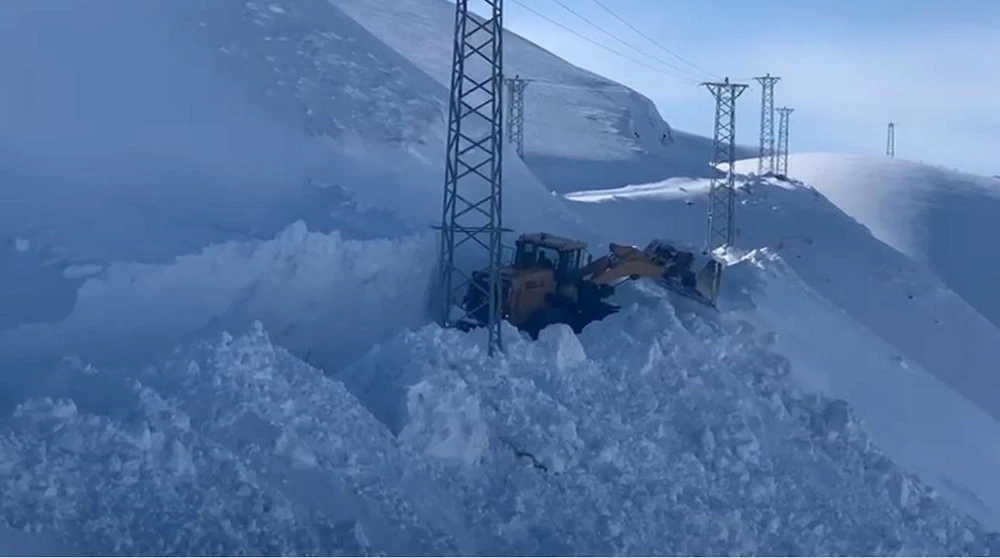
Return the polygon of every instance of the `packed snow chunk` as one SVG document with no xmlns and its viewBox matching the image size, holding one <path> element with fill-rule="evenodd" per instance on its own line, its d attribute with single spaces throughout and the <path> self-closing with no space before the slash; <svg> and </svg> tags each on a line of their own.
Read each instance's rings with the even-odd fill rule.
<svg viewBox="0 0 1000 558">
<path fill-rule="evenodd" d="M 548 353 L 549 359 L 554 352 L 556 370 L 561 373 L 566 373 L 587 360 L 587 354 L 579 339 L 570 327 L 564 324 L 557 324 L 546 328 L 540 332 L 537 343 L 531 346 L 531 350 Z"/>
<path fill-rule="evenodd" d="M 460 440 L 467 444 L 459 459 L 466 464 L 480 462 L 485 451 L 492 449 L 523 457 L 546 469 L 560 471 L 573 464 L 580 445 L 573 419 L 540 383 L 547 382 L 546 369 L 555 369 L 557 357 L 552 348 L 526 366 L 519 359 L 499 360 L 488 357 L 481 338 L 431 325 L 414 332 L 408 332 L 372 350 L 370 354 L 344 371 L 340 376 L 351 391 L 405 443 L 424 453 L 447 458 L 456 458 L 455 450 L 447 450 Z M 524 343 L 511 327 L 505 325 L 504 336 L 511 344 Z"/>
<path fill-rule="evenodd" d="M 426 448 L 426 452 L 436 458 L 453 460 L 467 464 L 474 464 L 482 459 L 489 447 L 488 427 L 478 400 L 469 393 L 465 384 L 460 380 L 447 392 L 442 393 L 439 386 L 425 380 L 411 387 L 408 394 L 407 411 L 409 421 L 399 434 L 400 441 L 409 446 Z"/>
<path fill-rule="evenodd" d="M 274 450 L 276 454 L 286 456 L 298 466 L 308 468 L 312 468 L 318 466 L 318 461 L 312 450 L 307 445 L 300 443 L 292 434 L 283 433 L 276 442 Z"/>
</svg>

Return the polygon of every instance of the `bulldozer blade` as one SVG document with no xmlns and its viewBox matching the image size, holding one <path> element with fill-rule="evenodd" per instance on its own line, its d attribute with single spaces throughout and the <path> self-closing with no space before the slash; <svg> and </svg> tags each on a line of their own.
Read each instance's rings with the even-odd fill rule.
<svg viewBox="0 0 1000 558">
<path fill-rule="evenodd" d="M 683 285 L 672 277 L 661 277 L 657 282 L 663 286 L 677 294 L 712 308 L 717 308 L 716 302 L 697 289 Z"/>
</svg>

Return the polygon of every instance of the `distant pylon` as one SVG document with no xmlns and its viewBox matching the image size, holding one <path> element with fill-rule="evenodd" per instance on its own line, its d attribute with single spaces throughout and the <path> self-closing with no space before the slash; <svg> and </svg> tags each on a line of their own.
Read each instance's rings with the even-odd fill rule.
<svg viewBox="0 0 1000 558">
<path fill-rule="evenodd" d="M 774 121 L 774 85 L 782 78 L 768 75 L 753 78 L 761 84 L 762 90 L 759 155 L 758 168 L 758 175 L 762 176 L 767 173 L 773 173 L 775 169 L 775 144 Z"/>
<path fill-rule="evenodd" d="M 503 119 L 501 93 L 503 85 L 502 0 L 457 0 L 450 94 L 446 165 L 439 265 L 439 323 L 447 327 L 465 322 L 485 322 L 488 332 L 488 350 L 491 355 L 500 350 L 500 269 L 502 224 L 502 175 Z M 456 265 L 456 251 L 461 248 L 462 259 L 487 269 L 481 277 L 468 273 Z M 474 15 L 469 3 L 479 4 L 481 18 Z M 452 315 L 457 306 L 461 315 Z"/>
<path fill-rule="evenodd" d="M 891 157 L 895 156 L 895 122 L 889 122 L 887 130 L 886 151 L 886 156 Z"/>
<path fill-rule="evenodd" d="M 776 108 L 779 115 L 777 158 L 777 173 L 786 177 L 788 176 L 789 133 L 789 118 L 794 109 L 786 107 Z"/>
<path fill-rule="evenodd" d="M 714 145 L 712 165 L 715 170 L 724 163 L 727 167 L 723 178 L 718 175 L 720 171 L 714 172 L 711 181 L 709 198 L 707 251 L 711 251 L 719 247 L 733 245 L 735 237 L 734 219 L 735 207 L 735 176 L 733 167 L 735 162 L 735 112 L 736 100 L 746 89 L 749 85 L 732 83 L 726 78 L 724 82 L 704 83 L 716 100 L 714 131 Z"/>
<path fill-rule="evenodd" d="M 516 152 L 519 158 L 523 158 L 524 152 L 524 91 L 531 80 L 519 78 L 519 75 L 506 80 L 507 84 L 508 97 L 507 102 L 507 121 L 508 139 L 509 143 L 513 144 Z"/>
</svg>

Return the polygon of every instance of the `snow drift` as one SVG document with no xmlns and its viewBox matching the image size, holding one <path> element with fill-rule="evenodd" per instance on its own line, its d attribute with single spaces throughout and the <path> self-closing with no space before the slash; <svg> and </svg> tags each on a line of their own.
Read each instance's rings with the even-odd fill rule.
<svg viewBox="0 0 1000 558">
<path fill-rule="evenodd" d="M 789 164 L 793 177 L 810 184 L 846 213 L 870 229 L 874 236 L 926 266 L 995 325 L 1000 326 L 1000 302 L 994 287 L 1000 280 L 1000 267 L 994 258 L 982 255 L 982 244 L 987 242 L 1000 215 L 1000 184 L 991 178 L 898 159 L 827 154 L 799 154 L 791 156 Z"/>
</svg>

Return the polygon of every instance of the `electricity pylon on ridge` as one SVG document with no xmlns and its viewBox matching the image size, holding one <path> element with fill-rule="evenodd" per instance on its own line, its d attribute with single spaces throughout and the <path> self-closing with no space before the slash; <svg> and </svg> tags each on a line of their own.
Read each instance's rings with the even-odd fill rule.
<svg viewBox="0 0 1000 558">
<path fill-rule="evenodd" d="M 526 79 L 515 76 L 516 77 L 506 79 L 508 96 L 507 103 L 507 118 L 508 142 L 514 145 L 516 154 L 523 159 L 524 151 L 524 117 L 525 113 L 524 104 L 524 90 L 531 81 L 530 79 Z"/>
<path fill-rule="evenodd" d="M 889 121 L 887 130 L 886 149 L 886 156 L 891 158 L 895 156 L 895 123 Z"/>
<path fill-rule="evenodd" d="M 785 107 L 775 109 L 779 114 L 777 158 L 777 173 L 786 177 L 788 176 L 789 135 L 789 124 L 790 114 L 795 111 L 793 108 Z"/>
<path fill-rule="evenodd" d="M 760 83 L 762 89 L 758 172 L 758 176 L 763 176 L 767 173 L 775 173 L 775 144 L 774 121 L 774 86 L 781 78 L 768 75 L 753 78 Z"/>
<path fill-rule="evenodd" d="M 734 218 L 735 210 L 735 176 L 734 172 L 735 154 L 735 114 L 736 100 L 748 88 L 746 84 L 731 83 L 728 77 L 722 82 L 703 83 L 716 99 L 716 105 L 713 140 L 714 140 L 712 166 L 715 171 L 712 176 L 710 186 L 708 216 L 708 229 L 706 251 L 711 252 L 717 248 L 733 246 L 735 238 Z M 720 171 L 719 166 L 726 164 L 726 171 Z M 718 175 L 724 172 L 723 176 Z"/>
</svg>

